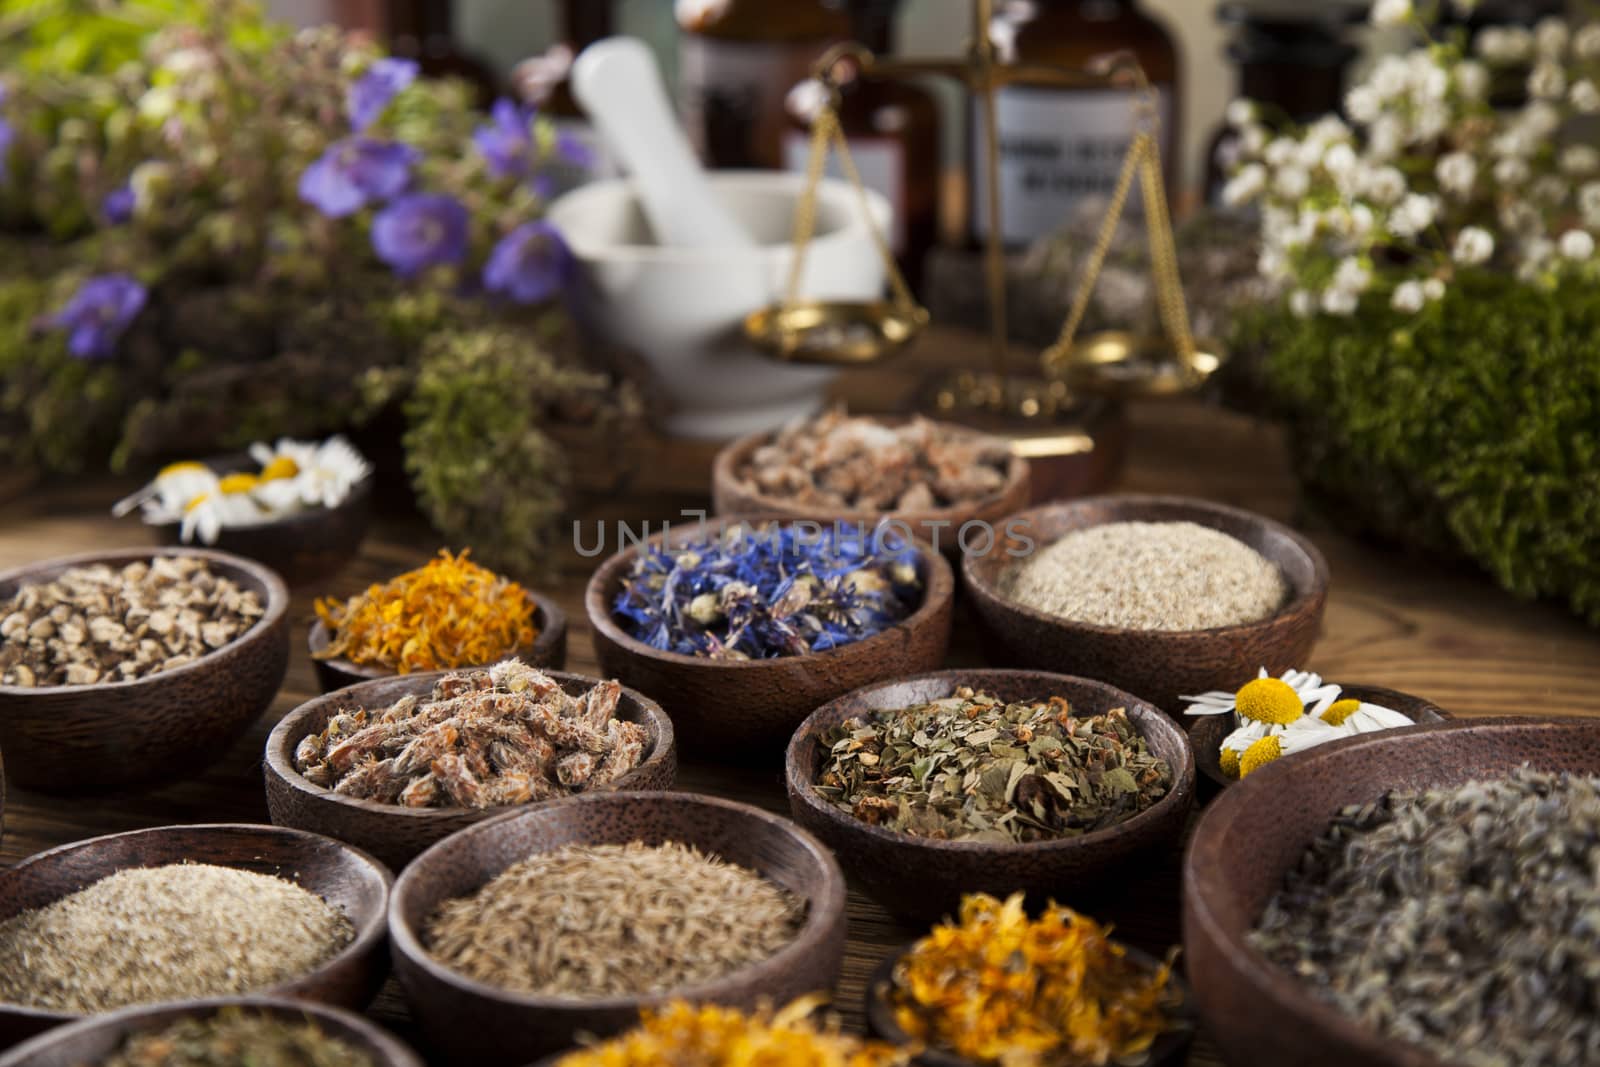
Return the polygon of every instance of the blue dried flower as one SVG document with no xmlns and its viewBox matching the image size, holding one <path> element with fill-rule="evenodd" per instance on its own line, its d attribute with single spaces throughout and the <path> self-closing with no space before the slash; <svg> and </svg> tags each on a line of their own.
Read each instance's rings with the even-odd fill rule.
<svg viewBox="0 0 1600 1067">
<path fill-rule="evenodd" d="M 396 200 L 374 218 L 372 229 L 373 246 L 379 257 L 402 277 L 408 277 L 430 267 L 460 261 L 467 251 L 468 211 L 452 197 L 438 194 L 412 194 Z"/>
<path fill-rule="evenodd" d="M 543 220 L 525 223 L 517 227 L 495 246 L 485 266 L 483 280 L 488 291 L 504 295 L 519 303 L 529 304 L 544 301 L 559 293 L 568 278 L 572 262 L 571 253 L 558 231 Z"/>
<path fill-rule="evenodd" d="M 347 217 L 372 202 L 387 200 L 402 193 L 409 183 L 411 167 L 421 158 L 418 150 L 405 144 L 352 137 L 334 143 L 302 173 L 298 188 L 300 198 L 331 218 Z"/>
<path fill-rule="evenodd" d="M 115 273 L 93 277 L 85 282 L 62 309 L 45 321 L 48 326 L 69 331 L 68 348 L 71 354 L 82 359 L 101 359 L 113 355 L 117 341 L 143 308 L 147 299 L 146 288 L 125 274 Z"/>
<path fill-rule="evenodd" d="M 386 58 L 375 61 L 348 89 L 346 95 L 346 112 L 355 133 L 362 133 L 379 118 L 397 94 L 412 83 L 420 72 L 417 63 L 409 59 Z"/>
</svg>

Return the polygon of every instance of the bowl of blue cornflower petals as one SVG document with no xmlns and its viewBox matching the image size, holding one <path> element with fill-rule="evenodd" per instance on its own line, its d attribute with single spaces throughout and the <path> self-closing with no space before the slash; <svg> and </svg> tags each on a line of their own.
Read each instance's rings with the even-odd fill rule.
<svg viewBox="0 0 1600 1067">
<path fill-rule="evenodd" d="M 954 583 L 951 568 L 941 555 L 893 526 L 783 521 L 769 516 L 733 517 L 673 528 L 616 553 L 596 570 L 586 590 L 586 607 L 602 672 L 658 700 L 674 720 L 681 744 L 691 749 L 781 752 L 794 728 L 822 703 L 874 681 L 936 669 L 942 663 L 950 638 Z"/>
</svg>

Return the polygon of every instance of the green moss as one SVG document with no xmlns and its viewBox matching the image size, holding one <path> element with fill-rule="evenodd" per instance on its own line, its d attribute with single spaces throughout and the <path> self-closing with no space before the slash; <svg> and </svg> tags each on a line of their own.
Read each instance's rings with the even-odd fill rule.
<svg viewBox="0 0 1600 1067">
<path fill-rule="evenodd" d="M 1266 350 L 1266 379 L 1286 414 L 1301 479 L 1344 521 L 1419 547 L 1469 558 L 1520 598 L 1560 598 L 1591 624 L 1600 625 L 1600 288 L 1575 280 L 1548 287 L 1482 274 L 1455 281 L 1444 299 L 1415 316 L 1370 311 L 1348 319 L 1319 316 L 1303 320 L 1275 311 L 1242 323 L 1236 342 Z"/>
</svg>

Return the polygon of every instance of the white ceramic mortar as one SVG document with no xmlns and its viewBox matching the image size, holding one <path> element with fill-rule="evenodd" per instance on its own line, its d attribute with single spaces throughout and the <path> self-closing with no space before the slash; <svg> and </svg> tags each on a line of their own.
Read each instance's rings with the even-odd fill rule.
<svg viewBox="0 0 1600 1067">
<path fill-rule="evenodd" d="M 581 322 L 605 341 L 641 354 L 670 403 L 663 428 L 674 435 L 710 439 L 729 438 L 773 427 L 819 410 L 835 369 L 784 365 L 763 355 L 742 337 L 745 315 L 783 297 L 792 256 L 793 213 L 804 181 L 801 175 L 760 171 L 725 171 L 707 176 L 714 192 L 758 242 L 758 247 L 726 250 L 652 245 L 631 179 L 592 182 L 565 195 L 550 206 L 549 219 L 563 233 L 579 264 L 577 306 Z M 880 296 L 886 277 L 854 189 L 844 182 L 825 180 L 818 191 L 816 233 L 807 257 L 802 296 L 816 299 L 865 300 Z M 868 193 L 879 232 L 888 232 L 890 207 L 883 195 Z"/>
</svg>

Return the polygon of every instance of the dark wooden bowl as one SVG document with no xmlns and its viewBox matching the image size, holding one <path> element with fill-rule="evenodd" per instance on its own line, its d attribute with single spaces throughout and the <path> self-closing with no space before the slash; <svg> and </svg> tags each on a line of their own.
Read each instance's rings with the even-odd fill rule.
<svg viewBox="0 0 1600 1067">
<path fill-rule="evenodd" d="M 101 789 L 192 776 L 219 757 L 269 706 L 283 680 L 289 659 L 288 592 L 276 574 L 256 562 L 212 550 L 135 548 L 91 553 L 53 559 L 0 573 L 0 600 L 11 598 L 21 586 L 51 580 L 73 567 L 102 563 L 116 567 L 158 556 L 192 556 L 204 559 L 212 571 L 259 595 L 266 611 L 253 627 L 229 644 L 183 666 L 137 680 L 77 686 L 25 687 L 0 685 L 0 747 L 10 760 L 12 784 L 30 789 L 61 792 Z"/>
<path fill-rule="evenodd" d="M 960 531 L 966 523 L 983 523 L 997 527 L 1005 516 L 1029 506 L 1031 481 L 1029 461 L 1019 456 L 1011 456 L 1002 488 L 985 498 L 957 506 L 905 511 L 865 511 L 833 510 L 799 505 L 785 499 L 764 494 L 743 476 L 753 452 L 772 441 L 775 433 L 764 431 L 735 440 L 718 452 L 712 466 L 712 492 L 715 513 L 720 516 L 761 513 L 814 522 L 827 527 L 839 521 L 854 526 L 865 522 L 869 527 L 884 518 L 903 523 L 910 533 L 952 557 L 961 554 Z M 879 420 L 891 425 L 907 421 L 903 418 L 892 417 Z"/>
<path fill-rule="evenodd" d="M 276 571 L 290 586 L 299 586 L 330 577 L 340 571 L 358 552 L 370 525 L 374 479 L 370 473 L 352 486 L 346 500 L 335 508 L 312 508 L 278 520 L 245 526 L 223 527 L 213 548 L 256 561 Z M 247 455 L 237 454 L 204 461 L 220 474 L 256 470 L 256 465 Z M 174 546 L 183 545 L 180 522 L 151 525 L 159 543 Z"/>
<path fill-rule="evenodd" d="M 356 929 L 356 940 L 324 964 L 300 978 L 260 992 L 267 995 L 322 1002 L 360 1010 L 376 995 L 386 973 L 384 953 L 386 907 L 393 876 L 370 855 L 328 838 L 294 829 L 251 824 L 207 824 L 162 827 L 92 838 L 39 853 L 0 874 L 0 922 L 22 912 L 48 905 L 120 870 L 187 862 L 215 864 L 290 879 L 344 912 Z M 82 1016 L 0 1002 L 0 1048 Z"/>
<path fill-rule="evenodd" d="M 864 1000 L 864 1008 L 869 1032 L 877 1038 L 901 1046 L 914 1044 L 913 1038 L 898 1024 L 889 998 L 895 967 L 912 946 L 908 944 L 884 959 L 874 970 L 868 982 Z M 1194 1036 L 1197 1023 L 1192 996 L 1181 975 L 1175 969 L 1169 984 L 1180 993 L 1181 999 L 1172 1012 L 1175 1025 L 1155 1039 L 1144 1058 L 1133 1063 L 1138 1067 L 1181 1067 Z M 923 1067 L 992 1067 L 992 1065 L 968 1059 L 947 1051 L 928 1049 L 917 1055 L 915 1062 Z M 1161 961 L 1131 946 L 1124 946 L 1128 958 L 1152 970 L 1160 966 Z"/>
<path fill-rule="evenodd" d="M 1236 1067 L 1349 1067 L 1445 1067 L 1441 1061 L 1416 1046 L 1380 1036 L 1321 999 L 1293 975 L 1276 967 L 1246 939 L 1290 870 L 1345 805 L 1370 803 L 1388 792 L 1455 786 L 1474 779 L 1503 776 L 1521 766 L 1586 775 L 1600 774 L 1600 723 L 1586 720 L 1489 719 L 1456 721 L 1376 733 L 1331 743 L 1265 767 L 1224 792 L 1204 811 L 1183 862 L 1184 952 L 1198 1010 L 1227 1063 Z"/>
<path fill-rule="evenodd" d="M 158 1031 L 188 1017 L 210 1017 L 224 1007 L 237 1006 L 254 1013 L 263 1013 L 292 1022 L 313 1022 L 325 1033 L 366 1054 L 374 1067 L 424 1067 L 422 1059 L 397 1039 L 356 1014 L 321 1004 L 275 997 L 235 997 L 130 1008 L 59 1027 L 23 1043 L 0 1057 L 0 1067 L 82 1067 L 103 1062 L 118 1051 L 126 1040 L 136 1034 Z"/>
<path fill-rule="evenodd" d="M 408 867 L 397 882 L 390 906 L 390 931 L 395 971 L 432 1050 L 452 1063 L 512 1067 L 573 1046 L 579 1033 L 606 1037 L 637 1024 L 639 1009 L 678 997 L 749 1008 L 764 999 L 780 1005 L 804 994 L 832 989 L 842 965 L 845 935 L 845 882 L 837 864 L 822 844 L 783 818 L 725 799 L 679 793 L 596 793 L 549 803 L 471 827 L 430 848 Z M 460 975 L 434 960 L 419 943 L 419 928 L 442 902 L 472 893 L 515 862 L 571 844 L 623 844 L 635 841 L 655 845 L 679 841 L 753 870 L 809 901 L 808 917 L 795 940 L 772 957 L 711 983 L 648 996 L 585 999 L 507 992 Z"/>
<path fill-rule="evenodd" d="M 934 920 L 955 910 L 962 894 L 982 891 L 1001 897 L 1022 889 L 1032 897 L 1063 899 L 1080 888 L 1102 885 L 1137 855 L 1175 842 L 1194 802 L 1195 766 L 1187 737 L 1177 724 L 1141 699 L 1094 680 L 1037 672 L 1001 670 L 943 671 L 860 689 L 819 708 L 796 732 L 787 750 L 785 777 L 793 818 L 829 845 L 857 885 L 896 914 Z M 1148 809 L 1115 826 L 1059 841 L 1012 844 L 935 840 L 903 834 L 857 820 L 829 803 L 813 787 L 827 754 L 816 741 L 822 731 L 845 720 L 877 710 L 903 708 L 948 696 L 965 684 L 1007 700 L 1066 698 L 1075 713 L 1089 715 L 1123 707 L 1152 750 L 1171 765 L 1175 779 L 1168 794 Z"/>
<path fill-rule="evenodd" d="M 953 572 L 942 555 L 918 544 L 919 569 L 924 591 L 921 605 L 902 621 L 875 635 L 849 645 L 807 655 L 744 661 L 715 660 L 657 650 L 623 632 L 610 609 L 641 547 L 634 546 L 614 554 L 593 573 L 586 590 L 585 604 L 602 673 L 655 697 L 672 717 L 685 748 L 698 751 L 726 752 L 777 751 L 801 721 L 820 704 L 853 689 L 886 678 L 938 668 L 949 645 L 954 594 Z M 778 520 L 768 515 L 716 519 L 677 527 L 648 539 L 648 546 L 688 544 L 742 522 L 754 525 Z"/>
<path fill-rule="evenodd" d="M 1190 717 L 1189 739 L 1194 750 L 1197 768 L 1204 777 L 1219 787 L 1235 785 L 1238 781 L 1223 774 L 1220 764 L 1221 742 L 1232 731 L 1233 717 L 1230 713 Z M 1399 712 L 1419 724 L 1433 723 L 1454 719 L 1450 713 L 1422 698 L 1390 689 L 1370 686 L 1342 685 L 1342 695 L 1372 703 Z M 1306 753 L 1300 753 L 1287 758 L 1298 758 Z"/>
<path fill-rule="evenodd" d="M 266 743 L 264 769 L 268 807 L 273 823 L 323 834 L 359 846 L 397 870 L 429 846 L 463 828 L 515 809 L 413 808 L 347 797 L 311 783 L 295 769 L 293 755 L 301 739 L 323 730 L 335 711 L 350 707 L 382 708 L 409 694 L 426 696 L 444 672 L 431 672 L 366 682 L 305 702 L 277 724 Z M 676 743 L 671 721 L 654 701 L 625 687 L 618 705 L 618 717 L 645 726 L 650 737 L 644 760 L 634 769 L 602 790 L 670 790 L 676 775 Z M 596 681 L 579 675 L 551 672 L 569 692 L 582 692 Z"/>
<path fill-rule="evenodd" d="M 1180 695 L 1222 688 L 1255 674 L 1262 665 L 1275 675 L 1305 662 L 1319 632 L 1328 586 L 1328 568 L 1320 552 L 1300 534 L 1261 515 L 1193 498 L 1153 496 L 1101 496 L 1036 508 L 1007 519 L 1002 537 L 993 552 L 965 554 L 962 565 L 965 582 L 985 645 L 992 658 L 1007 665 L 1065 672 L 1102 680 L 1136 694 L 1172 714 L 1181 714 Z M 1050 544 L 1073 530 L 1123 521 L 1169 522 L 1186 521 L 1213 528 L 1240 540 L 1280 567 L 1290 588 L 1290 599 L 1277 613 L 1252 623 L 1192 631 L 1134 630 L 1074 622 L 1021 605 L 1000 593 L 1000 578 L 1022 555 Z"/>
<path fill-rule="evenodd" d="M 550 598 L 530 590 L 527 595 L 536 603 L 534 619 L 538 632 L 533 644 L 511 654 L 532 666 L 550 670 L 560 670 L 565 666 L 567 650 L 567 620 L 564 611 Z M 356 664 L 346 658 L 318 659 L 314 655 L 326 648 L 331 638 L 330 630 L 319 618 L 312 622 L 308 636 L 308 646 L 319 685 L 324 693 L 329 693 L 371 680 L 398 677 L 395 671 L 381 666 Z"/>
</svg>

